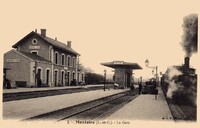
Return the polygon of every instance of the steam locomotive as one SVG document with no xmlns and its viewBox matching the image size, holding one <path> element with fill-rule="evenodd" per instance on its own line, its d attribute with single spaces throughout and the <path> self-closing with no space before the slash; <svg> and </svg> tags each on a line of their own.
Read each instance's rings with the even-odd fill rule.
<svg viewBox="0 0 200 128">
<path fill-rule="evenodd" d="M 189 62 L 190 58 L 189 57 L 185 57 L 185 63 L 181 66 L 174 66 L 172 67 L 181 73 L 177 75 L 170 76 L 171 71 L 170 68 L 168 68 L 161 78 L 161 86 L 164 93 L 166 97 L 168 97 L 169 91 L 170 88 L 174 88 L 170 98 L 171 98 L 176 102 L 180 104 L 189 104 L 196 105 L 197 89 L 197 74 L 195 73 L 195 69 L 189 67 Z M 177 87 L 174 87 L 175 86 Z"/>
</svg>

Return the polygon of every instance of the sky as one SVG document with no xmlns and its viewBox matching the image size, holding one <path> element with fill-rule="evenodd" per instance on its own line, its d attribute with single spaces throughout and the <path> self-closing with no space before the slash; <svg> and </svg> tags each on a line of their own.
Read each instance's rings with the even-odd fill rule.
<svg viewBox="0 0 200 128">
<path fill-rule="evenodd" d="M 108 74 L 112 74 L 113 69 L 102 66 L 100 63 L 105 62 L 109 62 L 117 60 L 127 62 L 138 63 L 144 70 L 133 71 L 136 78 L 141 76 L 146 77 L 152 77 L 152 69 L 146 68 L 144 63 L 147 58 L 150 62 L 150 66 L 158 66 L 158 72 L 165 72 L 168 66 L 173 65 L 182 65 L 185 54 L 180 44 L 182 40 L 183 30 L 182 26 L 184 17 L 192 13 L 198 13 L 199 3 L 195 0 L 169 0 L 165 1 L 157 0 L 146 1 L 142 0 L 137 1 L 129 0 L 100 0 L 96 1 L 92 0 L 56 0 L 48 1 L 34 0 L 35 1 L 20 0 L 16 1 L 6 0 L 0 4 L 0 15 L 1 17 L 0 28 L 1 57 L 6 52 L 12 49 L 12 45 L 21 39 L 30 32 L 36 30 L 37 28 L 39 33 L 41 28 L 47 29 L 47 36 L 54 38 L 64 43 L 67 43 L 68 40 L 72 41 L 72 48 L 81 54 L 80 61 L 85 67 L 88 67 L 97 73 L 102 74 L 104 69 L 106 69 Z M 191 64 L 195 69 L 197 66 L 198 54 L 196 54 L 191 57 Z"/>
</svg>

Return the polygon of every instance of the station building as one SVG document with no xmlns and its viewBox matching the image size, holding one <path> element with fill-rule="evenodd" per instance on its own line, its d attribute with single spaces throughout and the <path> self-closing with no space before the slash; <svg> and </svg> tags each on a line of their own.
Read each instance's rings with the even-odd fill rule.
<svg viewBox="0 0 200 128">
<path fill-rule="evenodd" d="M 24 37 L 12 46 L 14 49 L 11 50 L 4 54 L 4 80 L 9 80 L 11 84 L 11 87 L 21 87 L 19 86 L 28 87 L 36 87 L 45 86 L 49 87 L 56 86 L 64 86 L 75 85 L 80 82 L 84 82 L 84 73 L 79 68 L 79 58 L 80 54 L 71 48 L 71 41 L 67 41 L 67 44 L 61 42 L 57 40 L 57 38 L 54 39 L 46 36 L 46 29 L 41 29 L 41 34 L 37 33 L 37 30 L 31 32 Z M 4 88 L 6 85 L 4 83 Z"/>
<path fill-rule="evenodd" d="M 125 88 L 130 87 L 133 83 L 133 70 L 139 70 L 143 68 L 139 65 L 140 64 L 127 62 L 121 61 L 114 61 L 112 62 L 107 62 L 101 63 L 101 65 L 109 67 L 114 69 L 114 74 L 113 78 L 114 82 L 118 84 L 120 87 Z"/>
</svg>

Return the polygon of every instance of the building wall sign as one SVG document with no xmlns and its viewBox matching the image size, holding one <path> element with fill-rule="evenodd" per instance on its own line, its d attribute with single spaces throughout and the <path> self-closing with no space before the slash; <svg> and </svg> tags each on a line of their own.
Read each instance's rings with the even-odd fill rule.
<svg viewBox="0 0 200 128">
<path fill-rule="evenodd" d="M 124 64 L 124 62 L 122 61 L 114 61 L 114 64 Z"/>
<path fill-rule="evenodd" d="M 68 67 L 64 67 L 64 70 L 68 70 Z"/>
<path fill-rule="evenodd" d="M 40 46 L 29 46 L 29 49 L 40 49 Z"/>
<path fill-rule="evenodd" d="M 15 62 L 20 62 L 20 60 L 18 59 L 6 59 L 6 62 L 17 63 Z"/>
</svg>

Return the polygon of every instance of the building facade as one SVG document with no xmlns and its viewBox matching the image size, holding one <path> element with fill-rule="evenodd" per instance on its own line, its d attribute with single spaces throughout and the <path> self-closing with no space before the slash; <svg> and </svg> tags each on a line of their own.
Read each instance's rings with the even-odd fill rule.
<svg viewBox="0 0 200 128">
<path fill-rule="evenodd" d="M 41 34 L 37 33 L 37 30 L 31 32 L 11 47 L 15 48 L 4 54 L 4 81 L 10 81 L 11 87 L 20 87 L 18 86 L 34 87 L 49 86 L 47 87 L 56 86 L 66 86 L 75 85 L 80 82 L 84 82 L 84 73 L 79 68 L 79 58 L 80 54 L 71 48 L 71 41 L 67 41 L 67 44 L 61 42 L 57 40 L 57 38 L 53 39 L 49 37 L 47 37 L 46 33 L 46 29 L 41 29 Z M 6 86 L 6 84 L 3 85 Z"/>
</svg>

